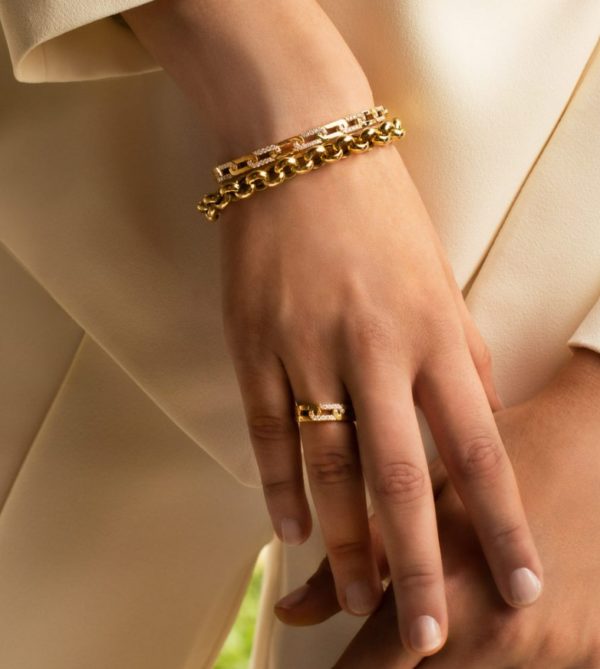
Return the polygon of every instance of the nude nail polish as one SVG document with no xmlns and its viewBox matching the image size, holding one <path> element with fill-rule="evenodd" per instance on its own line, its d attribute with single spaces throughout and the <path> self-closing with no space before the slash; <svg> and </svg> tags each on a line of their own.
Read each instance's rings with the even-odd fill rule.
<svg viewBox="0 0 600 669">
<path fill-rule="evenodd" d="M 286 544 L 295 545 L 301 544 L 303 540 L 302 530 L 297 520 L 290 518 L 283 518 L 280 525 L 281 537 Z"/>
<path fill-rule="evenodd" d="M 429 652 L 436 649 L 440 644 L 442 640 L 442 635 L 440 627 L 438 623 L 434 617 L 427 615 L 423 615 L 416 618 L 413 622 L 410 631 L 410 642 L 413 649 L 418 652 Z"/>
<path fill-rule="evenodd" d="M 346 588 L 345 592 L 348 609 L 353 613 L 359 615 L 366 615 L 374 610 L 376 603 L 376 596 L 370 584 L 366 581 L 352 581 Z"/>
<path fill-rule="evenodd" d="M 538 598 L 541 591 L 541 582 L 533 572 L 527 568 L 523 567 L 514 570 L 511 574 L 510 579 L 510 587 L 512 599 L 516 605 L 527 605 L 532 603 Z"/>
<path fill-rule="evenodd" d="M 294 608 L 298 604 L 306 597 L 310 588 L 309 584 L 305 584 L 300 587 L 296 589 L 289 593 L 277 602 L 275 606 L 279 608 L 288 609 Z"/>
</svg>

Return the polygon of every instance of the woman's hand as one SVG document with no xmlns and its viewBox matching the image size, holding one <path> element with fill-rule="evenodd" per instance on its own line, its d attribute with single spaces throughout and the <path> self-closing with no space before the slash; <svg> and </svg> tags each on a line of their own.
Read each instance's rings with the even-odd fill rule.
<svg viewBox="0 0 600 669">
<path fill-rule="evenodd" d="M 397 598 L 400 629 L 405 645 L 438 647 L 446 636 L 447 621 L 443 578 L 433 499 L 413 404 L 413 394 L 430 419 L 443 459 L 473 521 L 502 595 L 513 605 L 530 604 L 536 593 L 513 590 L 513 571 L 527 567 L 541 578 L 542 570 L 524 515 L 513 473 L 489 407 L 498 408 L 486 348 L 470 320 L 427 213 L 396 149 L 385 147 L 347 159 L 228 207 L 218 224 L 222 237 L 224 324 L 242 391 L 250 432 L 274 526 L 280 537 L 294 544 L 307 538 L 311 522 L 303 489 L 300 436 L 310 482 L 342 606 L 355 614 L 368 614 L 379 602 L 381 588 L 369 536 L 363 481 L 363 472 L 380 520 Z M 133 31 L 201 111 L 218 149 L 215 164 L 301 131 L 374 105 L 368 80 L 344 40 L 315 0 L 288 2 L 268 0 L 158 0 L 122 13 Z M 358 429 L 348 423 L 302 423 L 301 435 L 294 420 L 294 401 L 353 401 Z M 427 641 L 423 625 L 437 633 Z"/>
<path fill-rule="evenodd" d="M 519 610 L 511 609 L 499 598 L 462 503 L 450 481 L 445 481 L 439 459 L 435 459 L 431 477 L 438 481 L 437 510 L 449 608 L 449 639 L 442 652 L 424 660 L 402 648 L 396 637 L 396 609 L 391 588 L 387 590 L 380 608 L 371 616 L 336 665 L 336 669 L 411 669 L 417 665 L 426 669 L 502 669 L 507 666 L 537 669 L 597 669 L 600 665 L 600 516 L 597 511 L 600 507 L 600 356 L 581 348 L 553 381 L 532 400 L 495 414 L 499 428 L 513 462 L 532 529 L 545 566 L 545 592 L 535 607 Z M 338 610 L 328 561 L 324 561 L 295 607 L 288 607 L 284 599 L 276 610 L 282 621 L 293 624 L 309 624 L 322 621 Z M 382 548 L 377 551 L 383 573 L 387 572 Z M 374 535 L 378 546 L 376 524 L 372 519 Z"/>
<path fill-rule="evenodd" d="M 413 395 L 426 414 L 445 463 L 477 531 L 500 592 L 513 606 L 531 604 L 538 590 L 512 573 L 527 567 L 540 577 L 542 570 L 522 509 L 516 482 L 474 361 L 482 362 L 484 345 L 468 328 L 459 292 L 446 269 L 433 226 L 397 151 L 376 148 L 366 155 L 352 158 L 230 208 L 221 227 L 225 326 L 247 413 L 248 423 L 273 524 L 282 540 L 300 544 L 310 533 L 310 516 L 304 492 L 300 452 L 300 437 L 308 476 L 341 605 L 350 612 L 366 615 L 377 605 L 381 589 L 370 541 L 362 477 L 363 473 L 380 523 L 398 606 L 400 631 L 407 647 L 432 650 L 442 643 L 446 628 L 444 588 L 433 497 L 414 407 Z M 353 401 L 358 427 L 345 423 L 301 423 L 299 432 L 293 415 L 294 397 L 300 401 Z M 433 624 L 422 616 L 433 617 L 441 628 L 436 638 Z M 417 629 L 420 621 L 430 633 Z"/>
</svg>

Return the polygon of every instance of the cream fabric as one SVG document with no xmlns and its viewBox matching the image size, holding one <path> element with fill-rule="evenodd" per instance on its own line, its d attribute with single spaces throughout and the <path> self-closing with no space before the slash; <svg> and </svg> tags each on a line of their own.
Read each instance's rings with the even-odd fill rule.
<svg viewBox="0 0 600 669">
<path fill-rule="evenodd" d="M 194 209 L 195 200 L 209 187 L 216 154 L 207 125 L 115 14 L 140 1 L 0 0 L 0 17 L 8 48 L 0 44 L 0 238 L 6 248 L 0 259 L 3 282 L 3 404 L 0 545 L 0 633 L 0 647 L 10 654 L 2 666 L 53 669 L 88 667 L 185 669 L 207 666 L 233 616 L 254 557 L 271 536 L 233 370 L 222 338 L 216 228 L 203 222 Z M 476 321 L 492 351 L 500 394 L 508 404 L 522 400 L 542 386 L 577 345 L 600 351 L 600 114 L 599 1 L 491 0 L 484 2 L 326 0 L 322 3 L 369 75 L 377 100 L 400 114 L 409 132 L 399 149 L 419 186 Z M 324 551 L 317 531 L 306 546 L 289 550 L 273 542 L 254 667 L 261 669 L 325 668 L 361 621 L 342 615 L 312 630 L 286 629 L 269 616 L 273 598 L 303 579 Z M 436 450 L 422 418 L 423 439 L 430 456 Z"/>
<path fill-rule="evenodd" d="M 118 17 L 119 12 L 144 4 L 150 0 L 29 0 L 25 1 L 5 0 L 0 5 L 0 16 L 10 51 L 15 76 L 19 81 L 32 82 L 87 80 L 158 70 L 158 66 L 134 36 L 127 24 Z"/>
<path fill-rule="evenodd" d="M 9 298 L 4 304 L 2 318 L 23 336 L 3 358 L 3 372 L 10 353 L 19 356 L 13 377 L 2 376 L 3 393 L 12 401 L 11 412 L 3 416 L 3 426 L 11 427 L 11 440 L 3 441 L 2 463 L 4 474 L 5 447 L 22 446 L 21 466 L 10 490 L 4 490 L 0 534 L 0 666 L 13 669 L 187 669 L 210 667 L 233 621 L 260 548 L 272 537 L 260 490 L 241 485 L 183 434 L 89 335 L 82 332 L 13 258 L 2 252 L 0 264 Z M 14 387 L 25 392 L 11 398 Z M 44 377 L 34 370 L 45 368 Z"/>
</svg>

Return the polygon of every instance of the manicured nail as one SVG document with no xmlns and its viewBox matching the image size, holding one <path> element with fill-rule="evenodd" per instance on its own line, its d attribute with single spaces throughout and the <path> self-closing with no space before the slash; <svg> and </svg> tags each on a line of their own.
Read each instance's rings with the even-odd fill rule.
<svg viewBox="0 0 600 669">
<path fill-rule="evenodd" d="M 304 585 L 294 590 L 285 596 L 277 602 L 275 606 L 279 608 L 290 609 L 294 608 L 298 604 L 306 597 L 310 588 L 309 584 L 304 584 Z"/>
<path fill-rule="evenodd" d="M 290 518 L 284 518 L 281 522 L 281 535 L 284 542 L 291 545 L 297 545 L 303 542 L 303 534 L 300 525 L 297 520 Z"/>
<path fill-rule="evenodd" d="M 347 606 L 352 613 L 359 615 L 365 615 L 373 611 L 377 602 L 377 598 L 375 593 L 369 583 L 365 581 L 352 581 L 346 588 L 345 593 Z"/>
<path fill-rule="evenodd" d="M 510 577 L 510 588 L 513 601 L 518 605 L 527 605 L 532 603 L 539 597 L 541 590 L 541 582 L 533 572 L 527 568 L 523 567 L 514 570 Z"/>
<path fill-rule="evenodd" d="M 440 627 L 436 619 L 428 615 L 423 615 L 416 618 L 413 623 L 410 630 L 410 642 L 413 649 L 417 652 L 429 652 L 436 649 L 440 644 L 442 640 L 442 635 Z"/>
</svg>

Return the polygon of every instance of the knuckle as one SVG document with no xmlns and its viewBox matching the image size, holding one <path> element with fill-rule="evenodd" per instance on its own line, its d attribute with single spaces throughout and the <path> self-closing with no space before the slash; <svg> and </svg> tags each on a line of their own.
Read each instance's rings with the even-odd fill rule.
<svg viewBox="0 0 600 669">
<path fill-rule="evenodd" d="M 294 433 L 292 429 L 293 424 L 290 418 L 274 414 L 262 414 L 259 413 L 251 415 L 248 419 L 248 427 L 251 439 L 260 444 L 262 442 L 270 443 L 275 442 L 280 442 L 292 436 Z"/>
<path fill-rule="evenodd" d="M 280 480 L 262 480 L 262 486 L 265 497 L 274 498 L 292 492 L 296 492 L 299 487 L 299 482 L 293 479 L 284 479 Z"/>
<path fill-rule="evenodd" d="M 492 538 L 494 545 L 503 547 L 512 545 L 522 543 L 524 530 L 522 525 L 511 523 L 493 531 Z"/>
<path fill-rule="evenodd" d="M 284 335 L 284 339 L 279 342 L 279 347 L 290 360 L 295 360 L 302 361 L 302 369 L 314 372 L 323 367 L 327 359 L 327 354 L 323 347 L 323 333 L 319 331 L 315 331 L 313 325 L 304 324 L 307 319 L 302 319 L 302 328 L 296 328 L 292 334 L 288 333 Z"/>
<path fill-rule="evenodd" d="M 306 462 L 309 475 L 318 485 L 328 485 L 346 482 L 355 478 L 358 472 L 358 463 L 352 451 L 325 451 Z"/>
<path fill-rule="evenodd" d="M 503 450 L 497 440 L 491 436 L 485 435 L 470 438 L 460 449 L 461 456 L 458 460 L 459 474 L 466 478 L 475 479 L 493 479 L 502 469 L 504 465 Z"/>
<path fill-rule="evenodd" d="M 524 616 L 510 616 L 510 611 L 508 614 L 504 613 L 495 613 L 491 615 L 489 628 L 490 632 L 489 637 L 492 641 L 494 649 L 499 651 L 506 655 L 509 654 L 514 658 L 520 657 L 525 649 L 531 648 L 531 633 L 530 626 L 524 623 Z"/>
<path fill-rule="evenodd" d="M 369 551 L 369 546 L 367 542 L 360 540 L 349 540 L 347 541 L 339 541 L 331 543 L 328 548 L 328 553 L 334 557 L 345 557 L 350 555 L 365 554 Z"/>
<path fill-rule="evenodd" d="M 428 358 L 434 367 L 444 363 L 447 359 L 469 354 L 467 345 L 462 327 L 454 314 L 449 314 L 443 309 L 432 310 L 430 305 L 428 314 L 420 326 L 415 327 L 415 333 L 419 341 L 428 342 L 426 349 Z"/>
<path fill-rule="evenodd" d="M 411 565 L 401 571 L 401 573 L 394 579 L 395 583 L 398 587 L 403 589 L 424 588 L 429 588 L 437 584 L 441 577 L 440 573 L 435 567 L 433 563 L 420 563 Z"/>
<path fill-rule="evenodd" d="M 404 504 L 418 500 L 427 492 L 425 473 L 418 467 L 408 462 L 393 462 L 385 465 L 377 475 L 375 479 L 373 492 L 379 498 L 399 504 Z"/>
<path fill-rule="evenodd" d="M 546 631 L 543 635 L 542 640 L 536 658 L 542 666 L 557 666 L 580 667 L 582 669 L 600 666 L 600 664 L 591 662 L 592 656 L 587 656 L 588 663 L 584 660 L 586 653 L 584 648 L 580 649 L 584 652 L 576 658 L 578 661 L 584 661 L 584 664 L 574 663 L 575 657 L 572 651 L 572 646 L 573 634 L 572 630 L 566 630 L 557 625 L 552 625 L 550 630 Z M 587 649 L 589 651 L 594 649 Z"/>
<path fill-rule="evenodd" d="M 500 611 L 494 611 L 489 613 L 481 623 L 478 629 L 473 635 L 471 641 L 473 652 L 484 654 L 490 652 L 501 653 L 505 660 L 509 662 L 516 662 L 521 655 L 529 636 L 528 627 L 524 625 L 520 616 L 512 616 Z"/>
<path fill-rule="evenodd" d="M 449 309 L 445 302 L 439 303 L 437 308 L 432 308 L 436 302 L 429 301 L 427 304 L 427 310 L 423 317 L 424 328 L 428 332 L 430 337 L 433 335 L 436 341 L 442 346 L 447 345 L 449 350 L 453 350 L 464 342 L 463 328 L 457 315 L 453 309 Z"/>
<path fill-rule="evenodd" d="M 348 339 L 348 347 L 351 351 L 360 352 L 362 356 L 365 352 L 389 352 L 392 348 L 397 346 L 395 334 L 395 330 L 392 324 L 379 315 L 364 314 L 354 319 L 347 329 L 346 335 Z"/>
</svg>

